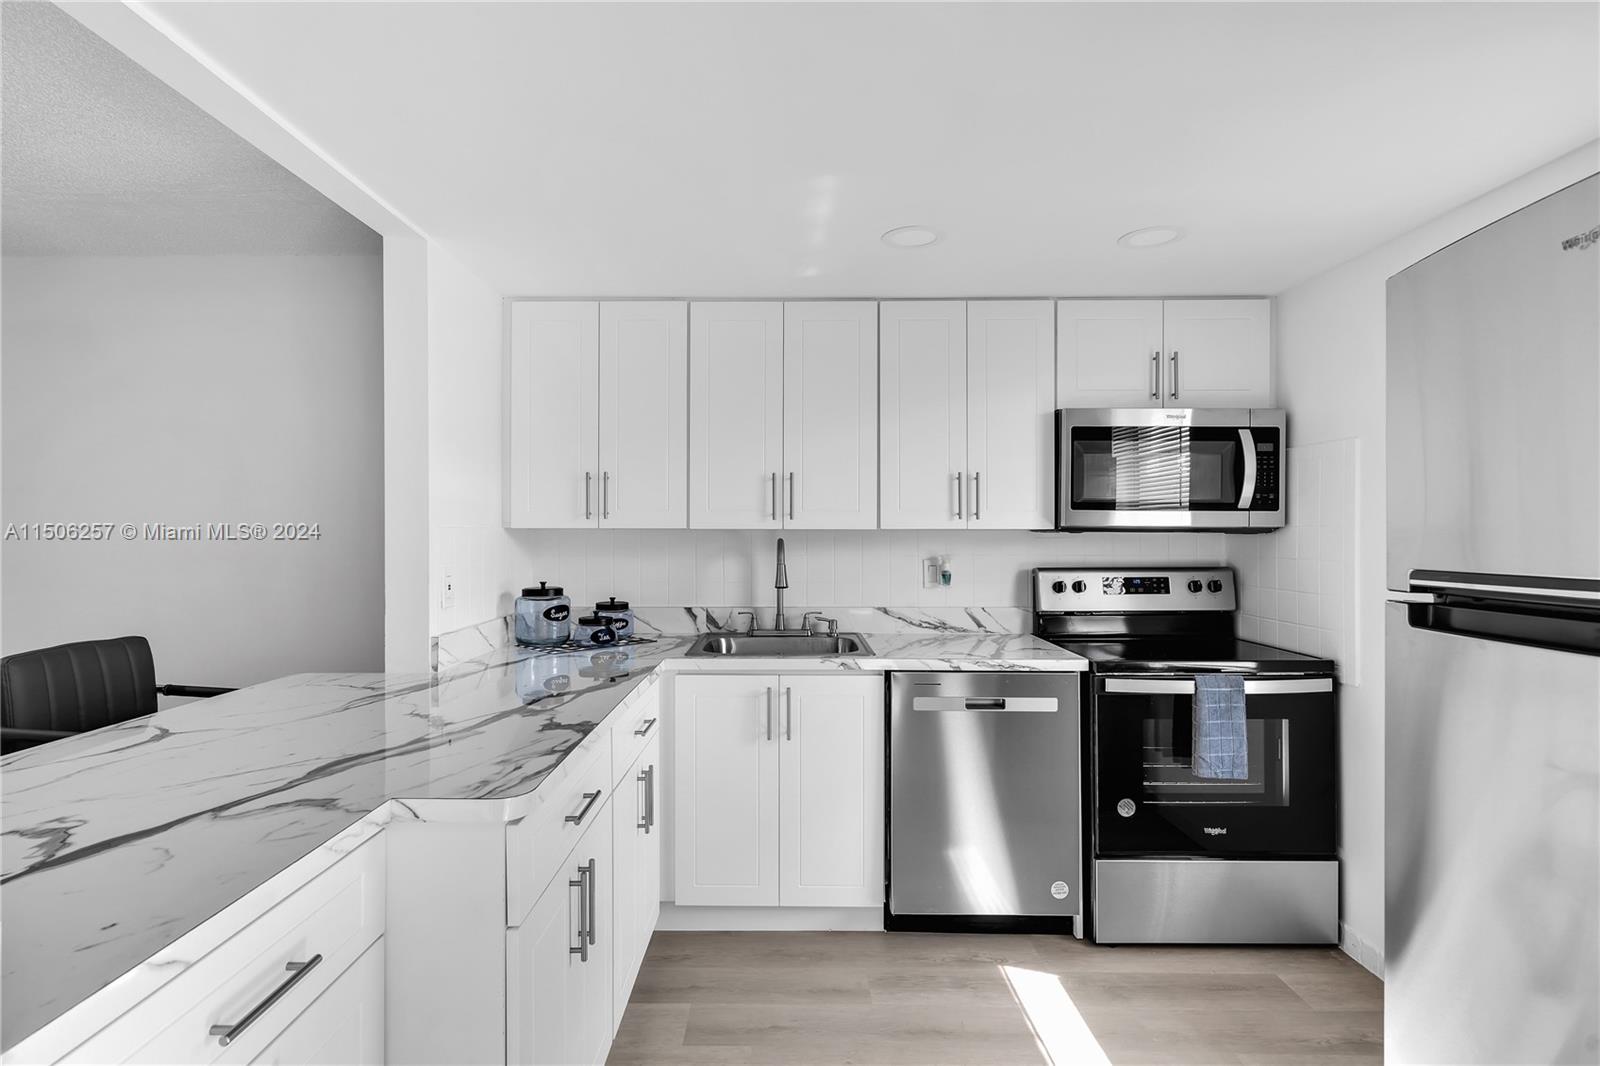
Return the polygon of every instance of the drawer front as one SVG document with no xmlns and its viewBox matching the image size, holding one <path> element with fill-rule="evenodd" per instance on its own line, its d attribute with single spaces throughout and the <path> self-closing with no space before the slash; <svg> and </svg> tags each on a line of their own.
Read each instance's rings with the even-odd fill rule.
<svg viewBox="0 0 1600 1066">
<path fill-rule="evenodd" d="M 610 730 L 597 728 L 568 759 L 575 760 L 570 771 L 560 780 L 541 787 L 535 795 L 537 804 L 530 814 L 506 827 L 507 928 L 519 925 L 586 830 L 598 819 L 613 790 Z M 549 795 L 543 795 L 545 787 L 551 788 Z"/>
<path fill-rule="evenodd" d="M 197 1063 L 250 1061 L 269 1044 L 383 934 L 385 923 L 385 842 L 382 833 L 254 921 L 130 1011 L 73 1051 L 68 1062 Z M 212 1032 L 229 1027 L 233 1033 Z"/>
<path fill-rule="evenodd" d="M 613 785 L 620 788 L 639 755 L 652 740 L 660 735 L 662 728 L 662 715 L 661 682 L 648 682 L 650 690 L 625 709 L 612 725 Z"/>
</svg>

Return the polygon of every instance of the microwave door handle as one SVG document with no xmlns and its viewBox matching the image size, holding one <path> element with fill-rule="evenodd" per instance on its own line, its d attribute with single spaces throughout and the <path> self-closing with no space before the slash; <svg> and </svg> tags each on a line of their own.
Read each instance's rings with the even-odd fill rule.
<svg viewBox="0 0 1600 1066">
<path fill-rule="evenodd" d="M 1249 510 L 1253 503 L 1257 480 L 1257 461 L 1253 431 L 1247 428 L 1238 429 L 1243 465 L 1243 471 L 1238 509 Z"/>
</svg>

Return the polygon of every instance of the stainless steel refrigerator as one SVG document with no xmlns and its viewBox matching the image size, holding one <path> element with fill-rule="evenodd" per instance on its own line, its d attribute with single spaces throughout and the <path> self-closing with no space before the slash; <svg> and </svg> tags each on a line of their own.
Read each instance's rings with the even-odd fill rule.
<svg viewBox="0 0 1600 1066">
<path fill-rule="evenodd" d="M 1388 282 L 1386 716 L 1386 826 L 1385 1035 L 1388 1061 L 1453 1063 L 1596 1062 L 1600 1052 L 1600 231 L 1600 177 L 1590 177 L 1463 238 L 1391 278 Z"/>
</svg>

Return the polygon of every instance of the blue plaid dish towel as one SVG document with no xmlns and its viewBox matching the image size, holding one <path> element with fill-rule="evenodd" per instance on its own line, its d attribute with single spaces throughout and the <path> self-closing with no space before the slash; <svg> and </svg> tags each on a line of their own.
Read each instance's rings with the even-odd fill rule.
<svg viewBox="0 0 1600 1066">
<path fill-rule="evenodd" d="M 1196 674 L 1192 713 L 1192 773 L 1199 778 L 1222 780 L 1244 780 L 1248 778 L 1249 766 L 1245 703 L 1244 677 L 1240 674 L 1218 673 Z"/>
</svg>

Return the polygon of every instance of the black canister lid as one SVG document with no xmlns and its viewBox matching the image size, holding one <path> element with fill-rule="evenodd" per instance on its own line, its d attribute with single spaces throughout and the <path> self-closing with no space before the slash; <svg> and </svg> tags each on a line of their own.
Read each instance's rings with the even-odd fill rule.
<svg viewBox="0 0 1600 1066">
<path fill-rule="evenodd" d="M 604 627 L 609 628 L 612 622 L 610 618 L 598 615 L 582 616 L 577 621 L 577 625 L 592 628 L 600 628 Z"/>
<path fill-rule="evenodd" d="M 620 601 L 613 596 L 604 601 L 600 601 L 595 604 L 595 610 L 598 612 L 617 612 L 629 610 L 630 606 L 628 601 Z"/>
<path fill-rule="evenodd" d="M 522 591 L 522 595 L 529 598 L 540 599 L 560 597 L 563 593 L 563 588 L 559 586 L 547 586 L 546 582 L 542 581 L 537 588 L 525 587 Z"/>
</svg>

